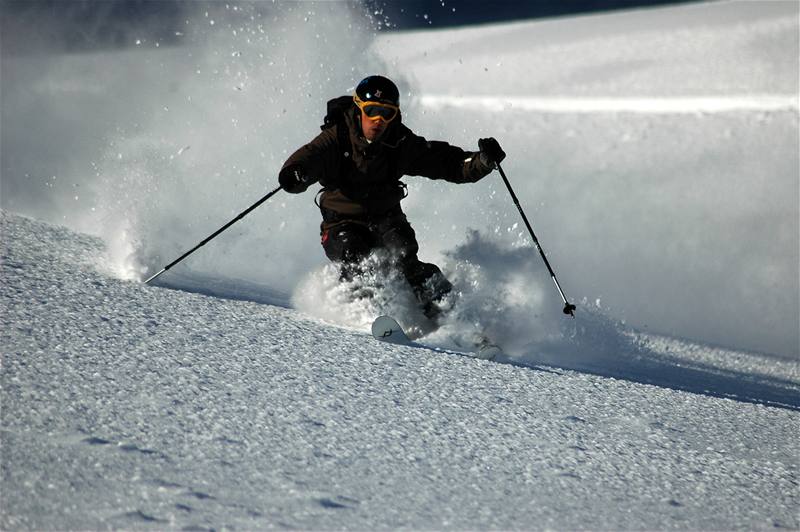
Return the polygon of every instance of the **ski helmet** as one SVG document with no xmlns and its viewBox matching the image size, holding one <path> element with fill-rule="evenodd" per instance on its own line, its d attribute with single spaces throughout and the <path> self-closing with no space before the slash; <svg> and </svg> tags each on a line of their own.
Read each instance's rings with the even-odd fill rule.
<svg viewBox="0 0 800 532">
<path fill-rule="evenodd" d="M 399 107 L 399 91 L 396 85 L 392 81 L 385 77 L 378 75 L 365 77 L 356 88 L 356 96 L 364 102 L 371 101 L 393 105 Z"/>
</svg>

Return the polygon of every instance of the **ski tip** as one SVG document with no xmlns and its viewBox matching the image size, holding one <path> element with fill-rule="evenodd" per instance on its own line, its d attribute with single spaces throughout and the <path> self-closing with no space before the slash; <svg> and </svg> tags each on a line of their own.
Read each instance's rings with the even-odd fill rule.
<svg viewBox="0 0 800 532">
<path fill-rule="evenodd" d="M 395 319 L 384 315 L 375 319 L 372 324 L 371 330 L 373 337 L 380 341 L 393 343 L 408 344 L 410 341 L 400 325 Z"/>
<path fill-rule="evenodd" d="M 371 325 L 372 334 L 377 337 L 379 336 L 383 336 L 383 334 L 387 328 L 391 328 L 395 326 L 400 327 L 394 319 L 390 317 L 385 315 L 381 315 L 373 320 L 372 327 Z"/>
</svg>

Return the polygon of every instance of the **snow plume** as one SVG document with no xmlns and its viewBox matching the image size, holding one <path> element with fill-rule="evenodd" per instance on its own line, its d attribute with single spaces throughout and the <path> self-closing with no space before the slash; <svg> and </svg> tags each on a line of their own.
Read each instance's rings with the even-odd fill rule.
<svg viewBox="0 0 800 532">
<path fill-rule="evenodd" d="M 573 319 L 560 312 L 563 304 L 537 251 L 528 245 L 515 245 L 499 242 L 497 238 L 471 230 L 465 242 L 447 254 L 446 271 L 456 287 L 457 299 L 441 330 L 432 335 L 434 341 L 446 342 L 448 338 L 466 340 L 477 331 L 502 346 L 505 353 L 526 364 L 550 363 L 563 366 L 582 367 L 591 366 L 591 360 L 599 358 L 619 360 L 636 352 L 639 348 L 627 337 L 625 325 L 608 317 L 607 310 L 600 307 L 599 302 L 578 301 L 579 319 Z"/>
<path fill-rule="evenodd" d="M 362 74 L 352 64 L 369 69 L 370 60 L 358 56 L 370 34 L 369 24 L 345 4 L 309 4 L 303 3 L 263 9 L 256 3 L 246 9 L 216 4 L 193 15 L 188 26 L 200 27 L 186 46 L 155 54 L 146 64 L 147 74 L 155 84 L 148 122 L 119 132 L 111 147 L 98 197 L 108 206 L 102 226 L 112 228 L 107 240 L 118 238 L 117 222 L 121 210 L 139 245 L 137 249 L 138 271 L 154 272 L 211 233 L 277 186 L 277 172 L 289 152 L 313 136 L 324 112 L 324 101 L 333 95 L 347 92 Z M 282 193 L 210 244 L 215 251 L 195 255 L 187 266 L 199 271 L 249 279 L 288 291 L 300 274 L 322 261 L 321 254 L 305 254 L 300 250 L 314 247 L 317 213 L 308 198 L 291 198 Z"/>
<path fill-rule="evenodd" d="M 364 50 L 374 36 L 373 24 L 356 3 L 247 3 L 181 2 L 182 16 L 176 16 L 170 46 L 162 45 L 146 32 L 140 37 L 130 31 L 123 37 L 128 47 L 77 54 L 51 50 L 39 54 L 20 56 L 3 54 L 3 207 L 104 237 L 112 254 L 113 268 L 120 276 L 142 278 L 157 271 L 277 186 L 277 171 L 290 152 L 318 133 L 328 98 L 349 92 L 365 72 L 384 71 Z M 176 269 L 243 278 L 287 292 L 301 275 L 325 260 L 322 255 L 302 251 L 315 248 L 318 214 L 309 196 L 291 197 L 282 192 Z"/>
<path fill-rule="evenodd" d="M 536 339 L 540 341 L 552 340 L 559 336 L 558 321 L 560 316 L 556 311 L 558 302 L 550 298 L 549 276 L 539 268 L 538 258 L 531 248 L 498 243 L 497 239 L 471 229 L 465 242 L 446 254 L 445 271 L 454 284 L 457 296 L 454 308 L 437 337 L 466 335 L 473 329 L 501 345 L 507 352 L 517 354 L 530 342 Z"/>
<path fill-rule="evenodd" d="M 420 312 L 416 308 L 416 302 L 410 287 L 397 271 L 385 267 L 387 259 L 380 249 L 363 260 L 359 267 L 360 272 L 351 280 L 342 280 L 338 265 L 329 264 L 312 271 L 301 280 L 293 294 L 292 301 L 293 306 L 327 322 L 359 330 L 368 330 L 375 317 L 381 314 L 391 314 L 407 326 L 420 321 L 422 317 Z"/>
<path fill-rule="evenodd" d="M 424 344 L 447 349 L 468 350 L 483 336 L 499 344 L 507 355 L 524 364 L 550 363 L 564 367 L 589 368 L 596 366 L 604 368 L 636 353 L 639 349 L 626 333 L 625 325 L 609 318 L 597 301 L 593 304 L 583 301 L 579 307 L 580 320 L 574 320 L 559 313 L 562 303 L 535 249 L 524 245 L 513 245 L 472 229 L 463 243 L 444 254 L 443 271 L 455 288 L 439 306 L 446 309 L 437 331 L 427 332 L 428 324 L 407 282 L 396 272 L 382 267 L 388 262 L 382 251 L 375 252 L 360 264 L 361 273 L 350 281 L 342 281 L 336 265 L 326 265 L 308 274 L 298 285 L 292 299 L 293 306 L 326 322 L 358 330 L 367 330 L 375 316 L 385 314 L 395 317 L 412 337 L 423 335 Z"/>
</svg>

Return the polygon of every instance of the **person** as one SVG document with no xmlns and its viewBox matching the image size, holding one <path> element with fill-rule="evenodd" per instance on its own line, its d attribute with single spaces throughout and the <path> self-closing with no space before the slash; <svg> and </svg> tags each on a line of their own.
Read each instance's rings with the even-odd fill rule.
<svg viewBox="0 0 800 532">
<path fill-rule="evenodd" d="M 339 100 L 343 114 L 334 127 L 325 127 L 317 137 L 294 152 L 286 161 L 279 174 L 280 186 L 289 193 L 301 193 L 317 182 L 323 186 L 317 203 L 322 213 L 321 242 L 327 257 L 339 265 L 342 280 L 351 280 L 359 273 L 363 259 L 376 249 L 388 250 L 392 268 L 401 272 L 411 287 L 425 315 L 435 323 L 442 311 L 441 302 L 453 288 L 438 266 L 418 260 L 419 247 L 415 233 L 401 207 L 401 201 L 408 194 L 402 176 L 419 176 L 456 183 L 473 183 L 488 175 L 506 156 L 495 138 L 479 139 L 479 152 L 466 151 L 442 141 L 429 141 L 411 131 L 402 121 L 399 90 L 391 80 L 378 74 L 363 78 L 352 96 L 329 101 L 329 118 L 332 103 Z"/>
</svg>

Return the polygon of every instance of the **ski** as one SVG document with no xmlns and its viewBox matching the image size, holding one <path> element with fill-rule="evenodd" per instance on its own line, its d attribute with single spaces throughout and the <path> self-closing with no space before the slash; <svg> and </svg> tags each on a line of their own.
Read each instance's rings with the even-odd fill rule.
<svg viewBox="0 0 800 532">
<path fill-rule="evenodd" d="M 411 340 L 397 321 L 390 316 L 382 315 L 374 320 L 371 329 L 373 337 L 379 341 L 399 345 L 413 346 L 418 345 Z M 481 337 L 480 342 L 471 346 L 472 351 L 468 354 L 476 358 L 487 360 L 494 360 L 502 351 L 499 346 L 490 342 L 486 337 Z M 461 345 L 457 341 L 456 345 Z"/>
<path fill-rule="evenodd" d="M 377 318 L 373 321 L 371 329 L 373 337 L 380 341 L 390 343 L 402 345 L 410 345 L 411 341 L 397 321 L 389 316 L 384 315 Z"/>
</svg>

